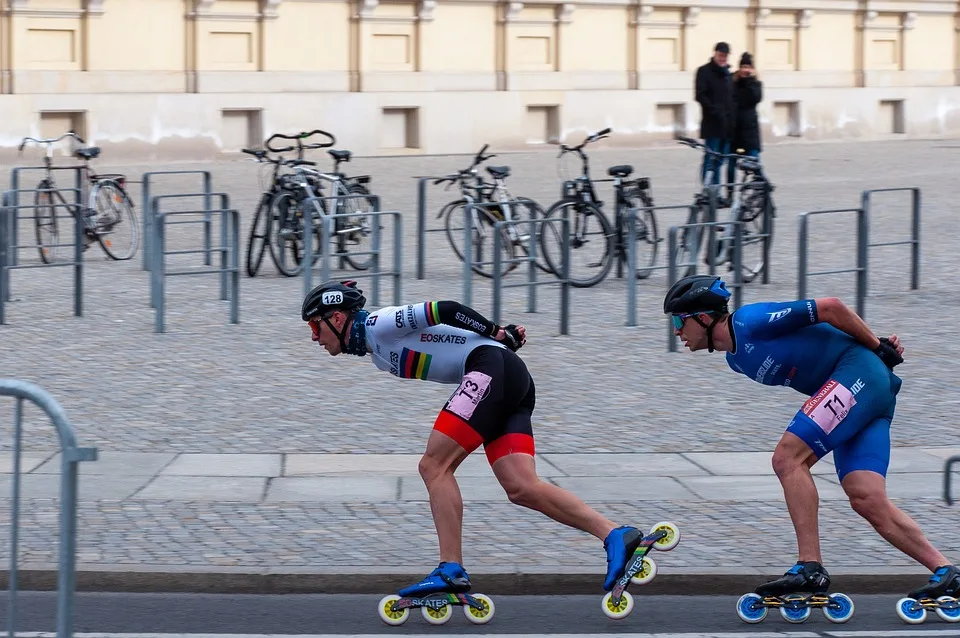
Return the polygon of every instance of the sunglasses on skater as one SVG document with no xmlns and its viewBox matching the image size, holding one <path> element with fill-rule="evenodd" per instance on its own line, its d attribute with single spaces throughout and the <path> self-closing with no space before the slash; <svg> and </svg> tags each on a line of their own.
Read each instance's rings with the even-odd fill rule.
<svg viewBox="0 0 960 638">
<path fill-rule="evenodd" d="M 693 316 L 700 313 L 685 313 L 683 314 L 675 314 L 671 315 L 673 324 L 673 327 L 677 330 L 681 330 L 683 327 L 686 318 Z"/>
</svg>

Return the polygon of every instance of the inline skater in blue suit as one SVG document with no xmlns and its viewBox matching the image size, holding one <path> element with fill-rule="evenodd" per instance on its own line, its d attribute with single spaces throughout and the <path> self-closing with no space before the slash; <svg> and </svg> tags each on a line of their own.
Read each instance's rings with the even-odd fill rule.
<svg viewBox="0 0 960 638">
<path fill-rule="evenodd" d="M 728 367 L 762 384 L 790 387 L 810 397 L 796 414 L 775 449 L 771 462 L 782 487 L 798 540 L 798 562 L 782 578 L 760 585 L 755 592 L 764 597 L 799 592 L 826 593 L 831 579 L 822 565 L 818 528 L 819 496 L 809 468 L 832 450 L 837 474 L 851 505 L 886 541 L 933 572 L 928 583 L 908 594 L 912 599 L 960 596 L 960 571 L 925 537 L 920 527 L 888 499 L 885 483 L 890 455 L 890 427 L 902 382 L 892 369 L 902 361 L 903 346 L 896 335 L 878 339 L 857 314 L 836 297 L 750 304 L 728 313 L 729 292 L 718 276 L 695 275 L 681 279 L 666 294 L 663 311 L 672 316 L 675 331 L 689 350 L 725 351 Z"/>
</svg>

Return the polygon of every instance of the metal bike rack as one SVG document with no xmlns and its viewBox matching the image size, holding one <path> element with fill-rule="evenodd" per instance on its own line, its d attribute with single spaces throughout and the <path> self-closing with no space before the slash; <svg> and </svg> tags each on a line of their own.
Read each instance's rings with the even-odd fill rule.
<svg viewBox="0 0 960 638">
<path fill-rule="evenodd" d="M 773 186 L 769 181 L 765 183 L 768 190 L 763 213 L 762 232 L 752 236 L 763 238 L 763 254 L 764 264 L 762 270 L 762 284 L 769 284 L 770 267 L 771 229 L 772 220 L 775 215 L 772 196 Z M 718 221 L 718 211 L 727 209 L 720 209 L 717 194 L 719 188 L 712 193 L 713 197 L 709 198 L 709 206 L 712 207 L 710 221 Z M 756 186 L 756 182 L 738 182 L 724 185 L 725 188 L 740 189 L 747 185 Z"/>
<path fill-rule="evenodd" d="M 947 505 L 952 505 L 956 501 L 952 498 L 951 491 L 951 476 L 953 469 L 953 465 L 960 464 L 960 455 L 954 455 L 946 460 L 944 470 L 944 499 Z"/>
<path fill-rule="evenodd" d="M 204 197 L 204 226 L 204 248 L 205 258 L 204 265 L 211 265 L 212 213 L 219 212 L 211 209 L 213 197 L 218 194 L 212 192 L 212 179 L 210 171 L 202 170 L 183 170 L 179 171 L 153 171 L 142 174 L 142 198 L 144 246 L 142 260 L 142 270 L 149 270 L 154 262 L 153 256 L 149 253 L 153 244 L 150 239 L 150 234 L 155 226 L 154 211 L 151 199 L 151 180 L 154 176 L 167 175 L 203 175 L 203 191 L 199 193 L 184 193 L 179 195 L 186 196 Z"/>
<path fill-rule="evenodd" d="M 426 233 L 444 232 L 444 228 L 434 229 L 426 229 L 427 183 L 432 180 L 443 179 L 454 177 L 451 175 L 445 175 L 443 176 L 417 176 L 414 178 L 418 180 L 417 188 L 417 279 L 422 280 L 425 276 Z M 471 198 L 467 198 L 469 202 Z"/>
<path fill-rule="evenodd" d="M 58 186 L 57 190 L 66 193 L 75 192 L 77 206 L 83 206 L 83 166 L 76 164 L 71 166 L 51 166 L 50 171 L 73 171 L 73 188 L 62 188 Z M 20 193 L 32 193 L 36 190 L 20 189 L 20 174 L 26 171 L 42 171 L 46 174 L 47 166 L 18 166 L 10 171 L 10 192 L 14 193 L 13 207 L 20 208 Z M 13 237 L 12 241 L 15 245 L 19 239 L 20 227 L 18 215 L 14 211 L 13 226 Z M 16 250 L 13 255 L 13 265 L 15 266 L 21 262 Z"/>
<path fill-rule="evenodd" d="M 702 222 L 670 227 L 668 234 L 668 289 L 674 285 L 678 279 L 677 274 L 678 267 L 689 266 L 690 264 L 676 264 L 677 242 L 677 236 L 680 229 L 710 227 L 712 236 L 715 226 L 734 225 L 733 268 L 735 274 L 731 286 L 733 290 L 733 311 L 739 309 L 742 304 L 742 291 L 743 287 L 742 272 L 742 236 L 744 222 L 740 221 L 735 222 L 725 221 L 723 222 Z M 671 317 L 667 315 L 668 352 L 677 352 L 677 340 Z M 714 275 L 716 266 L 711 259 L 709 275 Z"/>
<path fill-rule="evenodd" d="M 316 210 L 321 211 L 320 225 L 322 254 L 320 258 L 321 262 L 321 281 L 330 280 L 330 240 L 334 232 L 333 227 L 337 218 L 366 217 L 371 219 L 371 251 L 350 252 L 351 255 L 372 255 L 371 273 L 358 276 L 371 277 L 372 288 L 370 298 L 371 304 L 378 307 L 380 276 L 387 276 L 393 278 L 393 305 L 401 305 L 402 253 L 402 217 L 399 211 L 384 211 L 380 210 L 330 214 L 322 213 L 323 208 L 320 202 L 358 198 L 366 200 L 373 200 L 375 209 L 380 209 L 380 196 L 361 194 L 306 198 L 301 205 L 305 227 L 303 264 L 303 295 L 307 295 L 313 287 L 312 278 L 314 268 L 313 245 L 312 238 L 314 233 L 313 214 L 308 205 L 312 203 Z M 382 271 L 381 225 L 380 220 L 385 217 L 393 219 L 393 269 L 389 271 Z"/>
<path fill-rule="evenodd" d="M 627 243 L 627 268 L 632 273 L 636 273 L 637 256 L 636 251 L 636 221 L 641 211 L 680 210 L 687 210 L 691 215 L 695 213 L 696 208 L 695 204 L 684 204 L 682 205 L 669 205 L 648 207 L 630 208 L 626 209 Z M 638 281 L 634 274 L 633 281 L 627 282 L 627 300 L 626 325 L 630 327 L 636 326 L 636 288 Z M 650 266 L 649 271 L 666 270 L 670 268 L 669 264 L 662 266 Z"/>
<path fill-rule="evenodd" d="M 23 205 L 18 207 L 10 203 L 17 201 L 18 192 L 39 192 L 35 190 L 4 191 L 0 211 L 0 325 L 5 324 L 5 303 L 11 299 L 10 270 L 22 269 L 74 266 L 74 308 L 75 316 L 82 316 L 83 278 L 84 225 L 78 204 L 52 203 L 40 205 L 36 204 Z M 77 208 L 71 216 L 74 221 L 74 240 L 72 244 L 57 244 L 57 246 L 74 246 L 74 259 L 70 261 L 58 262 L 50 264 L 42 263 L 23 265 L 16 264 L 16 256 L 19 249 L 30 246 L 16 244 L 16 228 L 19 208 L 27 208 L 34 209 L 42 206 L 53 208 L 55 217 L 57 208 Z"/>
<path fill-rule="evenodd" d="M 865 318 L 865 300 L 868 264 L 867 259 L 867 222 L 865 210 L 860 207 L 850 209 L 838 209 L 804 212 L 799 215 L 798 278 L 798 299 L 807 299 L 807 277 L 812 276 L 856 272 L 856 312 L 861 318 Z M 815 272 L 807 273 L 808 251 L 808 218 L 813 215 L 834 214 L 839 213 L 857 213 L 857 264 L 855 268 Z"/>
<path fill-rule="evenodd" d="M 921 204 L 921 190 L 917 187 L 899 187 L 897 188 L 886 188 L 863 190 L 861 197 L 861 207 L 866 218 L 865 224 L 869 230 L 871 203 L 871 197 L 873 193 L 896 192 L 911 192 L 911 239 L 903 241 L 872 243 L 867 243 L 867 248 L 900 245 L 911 245 L 911 290 L 919 289 L 920 249 L 920 226 Z"/>
<path fill-rule="evenodd" d="M 46 390 L 32 383 L 11 379 L 0 379 L 0 396 L 15 397 L 13 473 L 10 533 L 10 557 L 7 630 L 9 636 L 15 636 L 17 621 L 17 598 L 19 586 L 18 557 L 19 553 L 20 511 L 23 400 L 28 400 L 44 411 L 57 431 L 60 446 L 59 553 L 57 580 L 56 638 L 70 638 L 72 634 L 73 599 L 76 586 L 76 558 L 78 463 L 98 460 L 98 452 L 96 447 L 78 447 L 75 433 L 62 407 Z"/>
<path fill-rule="evenodd" d="M 170 276 L 221 273 L 221 289 L 220 300 L 230 300 L 229 323 L 238 324 L 239 296 L 240 245 L 239 232 L 239 213 L 234 209 L 229 209 L 229 197 L 223 193 L 210 193 L 211 197 L 220 197 L 222 205 L 221 209 L 200 211 L 159 211 L 159 201 L 170 198 L 189 197 L 189 195 L 174 195 L 160 196 L 153 198 L 154 231 L 148 241 L 152 243 L 151 286 L 151 304 L 156 310 L 155 332 L 164 333 L 165 284 L 164 278 Z M 196 220 L 180 221 L 166 221 L 170 216 L 192 214 L 221 215 L 221 242 L 219 246 L 195 250 L 185 250 L 165 251 L 165 227 L 170 224 L 200 223 Z M 205 253 L 208 249 L 221 254 L 220 269 L 190 270 L 167 272 L 164 257 L 168 255 Z M 228 272 L 231 280 L 229 287 L 227 281 Z"/>
<path fill-rule="evenodd" d="M 494 225 L 493 296 L 493 322 L 499 325 L 501 317 L 502 289 L 524 286 L 528 289 L 528 312 L 532 313 L 536 312 L 536 287 L 540 285 L 560 283 L 560 334 L 565 335 L 569 334 L 569 273 L 570 245 L 569 228 L 570 222 L 567 217 L 546 218 L 522 220 L 497 221 Z M 511 260 L 517 262 L 528 261 L 528 281 L 524 283 L 503 284 L 501 275 L 502 259 L 500 251 L 503 243 L 501 229 L 515 225 L 530 224 L 530 231 L 528 240 L 530 248 L 527 256 Z M 540 224 L 561 222 L 563 235 L 561 252 L 563 257 L 562 274 L 559 278 L 538 282 L 536 272 L 536 245 L 539 234 L 535 231 Z"/>
</svg>

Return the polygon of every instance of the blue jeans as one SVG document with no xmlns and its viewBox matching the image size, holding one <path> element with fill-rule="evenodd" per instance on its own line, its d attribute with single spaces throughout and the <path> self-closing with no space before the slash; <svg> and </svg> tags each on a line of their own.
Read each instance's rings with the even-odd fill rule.
<svg viewBox="0 0 960 638">
<path fill-rule="evenodd" d="M 712 184 L 720 184 L 720 172 L 724 161 L 710 154 L 705 152 L 704 157 L 701 174 L 701 182 L 705 183 L 707 171 L 713 169 Z M 730 142 L 717 138 L 706 138 L 704 142 L 707 148 L 715 152 L 726 154 L 730 153 Z"/>
</svg>

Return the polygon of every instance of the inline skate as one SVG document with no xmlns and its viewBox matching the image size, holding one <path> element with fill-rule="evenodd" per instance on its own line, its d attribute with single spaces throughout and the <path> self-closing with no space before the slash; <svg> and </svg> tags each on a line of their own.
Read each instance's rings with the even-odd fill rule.
<svg viewBox="0 0 960 638">
<path fill-rule="evenodd" d="M 791 623 L 801 623 L 806 621 L 814 608 L 820 608 L 827 620 L 833 623 L 845 623 L 851 619 L 855 611 L 855 607 L 851 598 L 843 593 L 827 594 L 830 584 L 830 576 L 819 562 L 812 561 L 797 563 L 780 578 L 761 585 L 752 593 L 745 594 L 737 601 L 737 614 L 744 622 L 752 624 L 761 622 L 766 618 L 769 608 L 778 608 L 783 619 Z"/>
<path fill-rule="evenodd" d="M 399 626 L 407 621 L 411 609 L 420 608 L 424 620 L 433 625 L 443 625 L 453 617 L 453 606 L 461 606 L 466 619 L 474 624 L 486 624 L 494 617 L 495 607 L 492 599 L 482 594 L 467 594 L 472 587 L 467 572 L 457 563 L 441 562 L 436 569 L 420 582 L 400 590 L 397 595 L 388 595 L 381 599 L 378 605 L 378 612 L 382 621 L 388 625 Z"/>
<path fill-rule="evenodd" d="M 616 541 L 623 543 L 628 557 L 623 574 L 613 582 L 612 589 L 602 598 L 602 608 L 605 615 L 612 619 L 623 619 L 631 614 L 635 605 L 634 599 L 626 589 L 629 584 L 643 585 L 653 581 L 658 571 L 656 563 L 647 555 L 653 548 L 662 551 L 670 551 L 680 543 L 681 535 L 677 526 L 669 522 L 661 522 L 654 525 L 646 536 L 634 528 L 627 528 Z M 608 557 L 613 554 L 612 549 L 608 546 Z"/>
<path fill-rule="evenodd" d="M 960 569 L 952 565 L 945 565 L 937 568 L 930 578 L 927 584 L 910 593 L 907 597 L 900 599 L 897 603 L 896 611 L 901 620 L 909 624 L 922 624 L 926 619 L 928 610 L 934 611 L 941 619 L 947 622 L 960 622 L 960 602 L 957 597 L 960 593 Z"/>
</svg>

